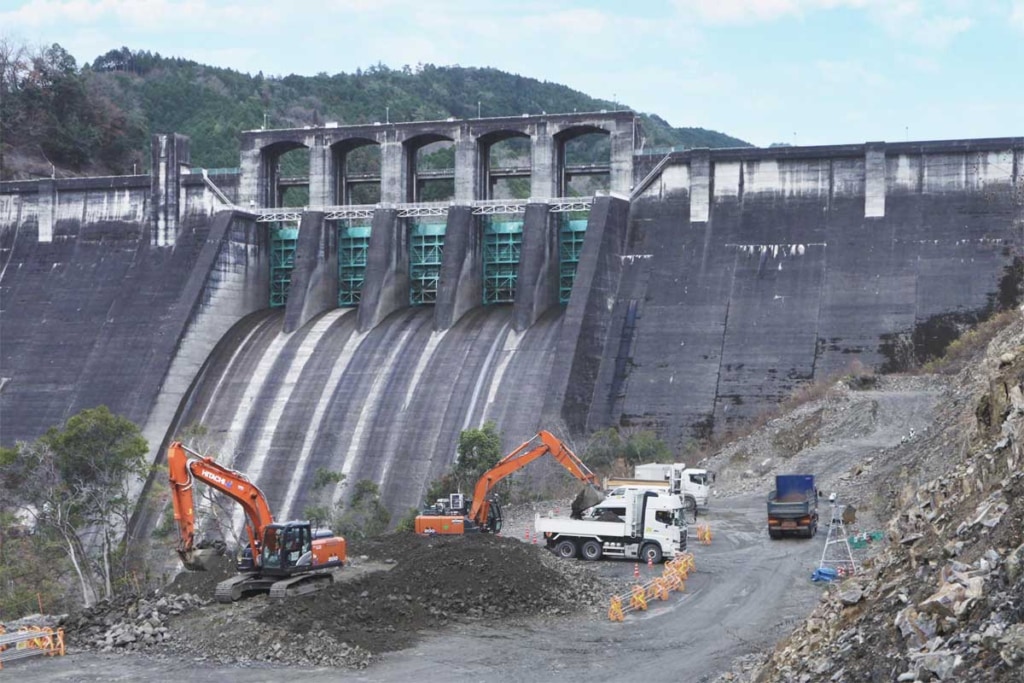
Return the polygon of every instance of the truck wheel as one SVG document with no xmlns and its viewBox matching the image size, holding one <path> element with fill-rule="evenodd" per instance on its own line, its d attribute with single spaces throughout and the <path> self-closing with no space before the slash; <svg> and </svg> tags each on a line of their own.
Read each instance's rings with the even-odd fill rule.
<svg viewBox="0 0 1024 683">
<path fill-rule="evenodd" d="M 655 543 L 646 543 L 641 549 L 641 559 L 645 562 L 656 564 L 661 562 L 663 556 L 662 551 L 659 545 Z"/>
<path fill-rule="evenodd" d="M 685 510 L 689 512 L 692 516 L 693 520 L 696 521 L 698 514 L 698 508 L 696 500 L 693 496 L 685 496 L 684 503 Z"/>
<path fill-rule="evenodd" d="M 780 538 L 781 537 L 781 533 L 777 531 L 769 529 L 769 535 L 771 539 L 776 540 Z"/>
<path fill-rule="evenodd" d="M 562 539 L 554 547 L 555 554 L 564 559 L 574 559 L 577 555 L 577 549 L 576 545 L 573 541 L 566 539 Z"/>
<path fill-rule="evenodd" d="M 601 559 L 603 555 L 603 547 L 601 543 L 595 540 L 591 539 L 586 541 L 585 541 L 581 547 L 581 555 L 585 560 L 594 561 Z"/>
</svg>

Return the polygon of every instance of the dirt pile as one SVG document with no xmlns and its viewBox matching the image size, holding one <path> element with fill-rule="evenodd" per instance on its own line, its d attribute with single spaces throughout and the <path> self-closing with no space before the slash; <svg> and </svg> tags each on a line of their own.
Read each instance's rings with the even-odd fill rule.
<svg viewBox="0 0 1024 683">
<path fill-rule="evenodd" d="M 889 499 L 885 541 L 858 575 L 828 589 L 811 617 L 762 662 L 742 661 L 719 681 L 837 681 L 848 680 L 1019 682 L 1024 662 L 1024 471 L 1024 332 L 1019 319 L 992 342 L 987 355 L 960 373 L 950 384 L 937 419 L 927 432 L 910 434 L 900 446 L 874 458 L 875 475 L 863 477 Z"/>
<path fill-rule="evenodd" d="M 165 593 L 195 595 L 206 600 L 213 600 L 216 586 L 220 582 L 236 575 L 235 559 L 228 555 L 221 555 L 206 561 L 205 565 L 206 571 L 181 571 L 164 590 Z"/>
<path fill-rule="evenodd" d="M 568 614 L 600 603 L 607 591 L 589 568 L 559 560 L 543 549 L 507 538 L 484 535 L 457 537 L 422 537 L 411 534 L 393 534 L 374 541 L 356 544 L 355 551 L 374 559 L 395 562 L 394 569 L 338 584 L 316 594 L 291 600 L 285 609 L 270 605 L 257 617 L 263 624 L 273 624 L 299 634 L 324 631 L 334 638 L 377 653 L 405 648 L 412 644 L 420 632 L 443 627 L 452 622 L 505 619 L 509 617 Z"/>
<path fill-rule="evenodd" d="M 595 614 L 609 590 L 590 565 L 560 561 L 544 549 L 512 539 L 485 535 L 429 538 L 410 534 L 394 534 L 353 544 L 350 565 L 335 572 L 335 584 L 315 594 L 278 601 L 261 596 L 226 605 L 212 602 L 216 583 L 235 574 L 232 557 L 222 557 L 204 572 L 182 572 L 161 594 L 123 597 L 68 617 L 64 622 L 71 648 L 111 651 L 144 651 L 150 655 L 232 664 L 260 662 L 362 669 L 370 663 L 374 654 L 406 648 L 414 643 L 419 635 L 455 623 L 575 613 L 590 608 Z"/>
</svg>

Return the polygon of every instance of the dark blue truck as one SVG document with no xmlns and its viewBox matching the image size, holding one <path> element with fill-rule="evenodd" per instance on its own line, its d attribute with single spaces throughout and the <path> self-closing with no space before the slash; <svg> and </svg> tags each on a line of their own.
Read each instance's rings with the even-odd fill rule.
<svg viewBox="0 0 1024 683">
<path fill-rule="evenodd" d="M 769 536 L 774 540 L 788 534 L 812 538 L 817 531 L 818 519 L 817 505 L 819 496 L 813 475 L 799 474 L 776 475 L 776 488 L 769 493 L 767 504 Z"/>
</svg>

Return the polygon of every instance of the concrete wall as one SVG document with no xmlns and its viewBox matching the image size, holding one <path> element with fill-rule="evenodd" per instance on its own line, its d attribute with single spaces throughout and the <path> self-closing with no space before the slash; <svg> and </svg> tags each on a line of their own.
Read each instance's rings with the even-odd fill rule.
<svg viewBox="0 0 1024 683">
<path fill-rule="evenodd" d="M 367 255 L 367 262 L 358 313 L 358 329 L 362 332 L 369 331 L 390 314 L 409 306 L 409 291 L 410 287 L 408 233 L 404 221 L 398 218 L 396 210 L 383 208 L 374 212 Z"/>
<path fill-rule="evenodd" d="M 153 246 L 151 227 L 144 222 L 57 219 L 51 241 L 41 241 L 34 220 L 1 227 L 0 240 L 6 255 L 0 285 L 4 322 L 0 327 L 0 375 L 7 379 L 0 397 L 3 445 L 35 438 L 80 410 L 101 404 L 141 425 L 154 450 L 208 354 L 227 329 L 246 314 L 266 306 L 269 266 L 265 232 L 249 221 L 226 211 L 213 218 L 186 219 L 175 237 L 175 248 Z"/>
<path fill-rule="evenodd" d="M 546 415 L 560 415 L 572 431 L 582 433 L 585 429 L 601 367 L 608 355 L 608 344 L 613 323 L 611 304 L 619 287 L 622 269 L 629 204 L 624 198 L 606 195 L 596 198 L 589 215 L 587 231 L 577 268 L 575 284 L 564 317 L 555 351 L 556 356 L 561 362 L 555 364 L 552 374 Z"/>
<path fill-rule="evenodd" d="M 435 305 L 434 326 L 435 330 L 447 330 L 469 311 L 482 305 L 483 295 L 483 271 L 482 238 L 480 222 L 468 206 L 453 206 L 448 210 L 441 270 L 439 277 L 437 301 Z"/>
<path fill-rule="evenodd" d="M 754 415 L 804 383 L 846 371 L 856 361 L 873 368 L 894 368 L 942 347 L 960 325 L 979 319 L 1017 286 L 1010 266 L 1021 251 L 1023 138 L 1009 139 L 750 150 L 699 150 L 675 155 L 632 205 L 628 261 L 617 295 L 613 336 L 619 334 L 625 354 L 606 352 L 602 377 L 609 392 L 600 421 L 655 425 L 679 448 L 692 436 L 725 431 L 739 419 Z M 633 323 L 626 322 L 629 301 L 635 302 Z"/>
<path fill-rule="evenodd" d="M 290 332 L 297 330 L 314 317 L 337 307 L 338 295 L 338 264 L 337 229 L 335 225 L 326 223 L 322 212 L 308 211 L 303 214 L 300 222 L 294 262 L 288 293 L 284 330 Z"/>
</svg>

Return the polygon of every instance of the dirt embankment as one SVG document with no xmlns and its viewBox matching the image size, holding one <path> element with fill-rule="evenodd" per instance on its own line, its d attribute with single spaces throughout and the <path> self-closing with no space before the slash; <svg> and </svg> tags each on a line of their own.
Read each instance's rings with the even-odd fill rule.
<svg viewBox="0 0 1024 683">
<path fill-rule="evenodd" d="M 507 621 L 518 617 L 568 614 L 595 609 L 610 591 L 590 565 L 560 561 L 543 548 L 507 538 L 484 535 L 457 537 L 423 537 L 412 534 L 395 534 L 353 544 L 350 566 L 335 571 L 335 583 L 318 593 L 280 601 L 257 597 L 226 606 L 212 601 L 216 583 L 234 574 L 233 563 L 227 556 L 204 572 L 182 572 L 161 595 L 129 596 L 70 617 L 69 641 L 71 648 L 142 652 L 157 655 L 188 655 L 192 660 L 225 663 L 267 662 L 363 668 L 378 654 L 410 647 L 422 635 L 454 623 Z"/>
</svg>

